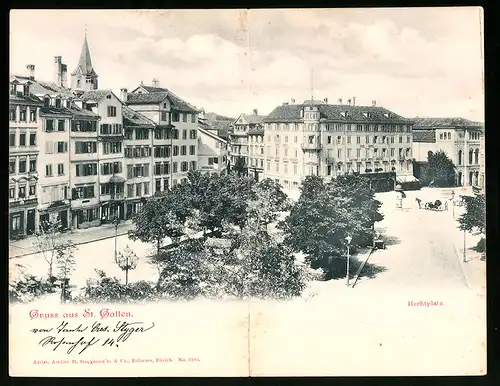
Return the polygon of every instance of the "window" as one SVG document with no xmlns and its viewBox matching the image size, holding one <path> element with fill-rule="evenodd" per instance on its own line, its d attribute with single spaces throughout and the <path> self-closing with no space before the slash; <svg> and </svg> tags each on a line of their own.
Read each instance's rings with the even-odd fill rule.
<svg viewBox="0 0 500 386">
<path fill-rule="evenodd" d="M 37 118 L 37 115 L 36 108 L 32 107 L 31 109 L 30 107 L 30 122 L 36 122 Z"/>
<path fill-rule="evenodd" d="M 347 136 L 347 144 L 350 144 L 351 142 L 351 136 Z"/>
<path fill-rule="evenodd" d="M 337 152 L 338 153 L 337 157 L 340 158 L 342 157 L 342 149 L 338 149 Z"/>
<path fill-rule="evenodd" d="M 15 133 L 9 133 L 9 145 L 10 147 L 14 147 L 16 146 L 15 141 L 16 137 Z"/>
<path fill-rule="evenodd" d="M 11 199 L 15 198 L 15 188 L 10 188 L 9 191 L 9 198 Z"/>
<path fill-rule="evenodd" d="M 32 172 L 38 171 L 37 170 L 37 159 L 32 156 L 30 156 L 30 167 L 29 171 Z"/>
<path fill-rule="evenodd" d="M 133 138 L 133 129 L 127 129 L 129 128 L 125 129 L 125 139 L 128 140 L 132 140 Z"/>
<path fill-rule="evenodd" d="M 173 112 L 172 113 L 172 121 L 175 122 L 179 122 L 179 112 L 175 111 Z"/>
<path fill-rule="evenodd" d="M 103 154 L 114 154 L 121 153 L 122 149 L 122 142 L 103 142 Z"/>
<path fill-rule="evenodd" d="M 58 163 L 58 176 L 60 176 L 64 175 L 64 164 L 60 163 L 59 165 Z"/>
<path fill-rule="evenodd" d="M 10 109 L 9 120 L 12 121 L 16 121 L 16 109 L 15 107 Z"/>
<path fill-rule="evenodd" d="M 96 153 L 97 151 L 97 142 L 93 141 L 89 141 L 83 142 L 79 141 L 75 142 L 75 154 L 83 154 Z"/>
<path fill-rule="evenodd" d="M 188 171 L 188 162 L 186 161 L 182 161 L 181 164 L 181 172 L 185 172 Z"/>
<path fill-rule="evenodd" d="M 107 116 L 110 117 L 116 117 L 117 110 L 115 106 L 108 106 L 107 109 Z"/>
<path fill-rule="evenodd" d="M 94 198 L 95 196 L 94 189 L 94 185 L 81 185 L 83 186 L 78 186 L 72 189 L 72 199 L 83 199 Z"/>
<path fill-rule="evenodd" d="M 168 113 L 164 111 L 162 111 L 161 114 L 161 121 L 168 121 Z"/>
<path fill-rule="evenodd" d="M 161 184 L 162 180 L 160 179 L 156 179 L 155 184 L 155 190 L 156 192 L 160 192 L 161 190 Z"/>
<path fill-rule="evenodd" d="M 181 155 L 183 156 L 187 155 L 187 147 L 186 145 L 182 145 L 181 148 Z"/>
<path fill-rule="evenodd" d="M 197 130 L 190 130 L 190 139 L 196 139 L 197 137 Z"/>
<path fill-rule="evenodd" d="M 331 136 L 327 136 L 327 143 L 330 144 L 332 143 L 332 137 Z"/>
<path fill-rule="evenodd" d="M 26 162 L 26 158 L 20 158 L 19 161 L 19 173 L 26 173 L 26 168 L 27 164 Z"/>
<path fill-rule="evenodd" d="M 48 119 L 44 122 L 46 122 L 45 127 L 45 131 L 48 132 L 53 132 L 54 130 L 54 120 L 50 119 Z"/>
<path fill-rule="evenodd" d="M 27 121 L 27 109 L 25 107 L 21 107 L 20 110 L 20 121 L 24 122 Z"/>
<path fill-rule="evenodd" d="M 182 138 L 183 140 L 187 139 L 187 130 L 183 129 L 185 130 L 182 130 Z"/>
<path fill-rule="evenodd" d="M 9 173 L 12 174 L 16 174 L 16 163 L 15 159 L 11 159 L 10 161 L 9 159 Z"/>
<path fill-rule="evenodd" d="M 179 154 L 179 146 L 175 145 L 173 149 L 173 156 L 178 156 Z"/>
<path fill-rule="evenodd" d="M 59 141 L 61 142 L 57 142 L 57 153 L 66 153 L 68 150 L 68 143 L 63 141 Z"/>
<path fill-rule="evenodd" d="M 26 186 L 19 186 L 18 194 L 18 198 L 25 198 L 26 196 Z"/>
<path fill-rule="evenodd" d="M 144 191 L 144 195 L 149 195 L 149 186 L 150 186 L 149 182 L 144 182 L 143 185 Z"/>
<path fill-rule="evenodd" d="M 127 197 L 133 197 L 134 195 L 134 184 L 127 184 Z"/>
<path fill-rule="evenodd" d="M 97 124 L 96 121 L 95 121 L 76 120 L 72 122 L 71 132 L 96 132 L 97 128 Z"/>
<path fill-rule="evenodd" d="M 276 162 L 275 164 L 276 168 L 276 172 L 279 172 L 279 162 Z"/>
<path fill-rule="evenodd" d="M 183 122 L 187 122 L 187 113 L 183 113 L 182 116 L 183 114 Z"/>
<path fill-rule="evenodd" d="M 145 140 L 149 139 L 149 130 L 144 128 L 137 128 L 136 131 L 136 140 Z"/>
<path fill-rule="evenodd" d="M 378 143 L 378 138 L 379 137 L 375 136 L 373 138 L 373 143 L 376 144 Z"/>
<path fill-rule="evenodd" d="M 195 155 L 196 153 L 196 147 L 194 145 L 190 145 L 192 146 L 189 146 L 189 155 Z"/>
<path fill-rule="evenodd" d="M 189 170 L 196 170 L 196 161 L 191 161 L 189 164 Z M 215 163 L 218 163 L 218 159 L 216 157 L 217 162 Z"/>
<path fill-rule="evenodd" d="M 45 172 L 45 176 L 49 177 L 52 176 L 52 166 L 51 164 L 47 164 L 46 167 Z"/>
<path fill-rule="evenodd" d="M 30 137 L 29 142 L 30 140 L 30 146 L 36 146 L 36 133 L 30 133 Z"/>
<path fill-rule="evenodd" d="M 403 139 L 402 136 L 399 136 L 399 143 L 403 143 Z"/>
<path fill-rule="evenodd" d="M 172 132 L 173 139 L 179 139 L 179 130 L 177 129 L 173 129 Z"/>
<path fill-rule="evenodd" d="M 79 164 L 75 165 L 76 167 L 76 177 L 85 176 L 97 175 L 97 163 L 91 163 L 87 164 Z"/>
<path fill-rule="evenodd" d="M 341 136 L 337 136 L 337 144 L 341 144 Z"/>
<path fill-rule="evenodd" d="M 191 114 L 191 123 L 195 123 L 196 121 L 196 114 Z"/>
<path fill-rule="evenodd" d="M 26 146 L 26 135 L 25 133 L 21 133 L 19 137 L 19 146 L 23 147 Z"/>
</svg>

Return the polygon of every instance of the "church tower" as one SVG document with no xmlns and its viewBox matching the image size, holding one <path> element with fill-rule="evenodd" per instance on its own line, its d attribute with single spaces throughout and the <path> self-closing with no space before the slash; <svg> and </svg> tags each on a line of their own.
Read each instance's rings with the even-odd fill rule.
<svg viewBox="0 0 500 386">
<path fill-rule="evenodd" d="M 80 56 L 78 65 L 71 75 L 71 86 L 72 90 L 77 91 L 81 91 L 98 90 L 98 76 L 93 68 L 91 59 L 90 52 L 87 40 L 87 35 L 85 32 L 85 36 Z"/>
</svg>

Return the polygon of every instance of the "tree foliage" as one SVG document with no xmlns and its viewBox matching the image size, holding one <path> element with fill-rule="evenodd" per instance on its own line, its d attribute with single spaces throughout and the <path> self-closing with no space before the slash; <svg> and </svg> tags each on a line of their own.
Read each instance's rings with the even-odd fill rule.
<svg viewBox="0 0 500 386">
<path fill-rule="evenodd" d="M 254 218 L 259 225 L 267 225 L 275 221 L 280 212 L 288 211 L 291 207 L 291 203 L 289 198 L 283 191 L 280 184 L 270 179 L 264 179 L 253 186 L 251 198 L 248 203 L 248 218 Z"/>
<path fill-rule="evenodd" d="M 452 160 L 450 159 L 444 151 L 440 150 L 435 153 L 431 151 L 428 152 L 428 161 L 427 170 L 435 185 L 439 186 L 444 187 L 454 186 L 456 180 L 455 167 Z"/>
<path fill-rule="evenodd" d="M 374 232 L 374 223 L 384 218 L 379 211 L 381 203 L 374 198 L 374 192 L 365 178 L 354 175 L 345 175 L 336 178 L 325 184 L 319 176 L 308 176 L 303 183 L 301 190 L 301 195 L 293 207 L 290 214 L 280 226 L 285 234 L 285 243 L 294 251 L 303 253 L 313 269 L 322 268 L 325 272 L 334 277 L 346 274 L 344 264 L 339 264 L 339 260 L 345 259 L 347 247 L 346 236 L 352 237 L 351 245 L 353 249 L 371 242 Z"/>
<path fill-rule="evenodd" d="M 57 252 L 57 248 L 64 243 L 60 229 L 60 222 L 55 219 L 50 219 L 50 220 L 41 224 L 38 231 L 34 235 L 33 247 L 45 260 L 48 266 L 48 276 L 50 280 L 53 276 L 54 278 L 53 269 L 54 263 L 56 262 Z"/>
<path fill-rule="evenodd" d="M 56 248 L 56 259 L 58 271 L 57 278 L 61 280 L 65 280 L 70 278 L 72 273 L 75 269 L 76 262 L 75 261 L 75 254 L 77 247 L 72 241 L 68 241 L 61 245 Z"/>
<path fill-rule="evenodd" d="M 25 267 L 20 265 L 16 265 L 17 273 L 14 277 L 9 279 L 9 301 L 17 303 L 27 303 L 33 301 L 42 296 L 47 294 L 54 293 L 55 289 L 52 281 L 46 278 L 38 278 L 28 273 Z"/>
<path fill-rule="evenodd" d="M 486 225 L 486 202 L 484 194 L 478 194 L 474 196 L 461 196 L 465 204 L 465 211 L 459 218 L 459 228 L 468 232 L 473 233 L 480 234 L 484 234 Z"/>
<path fill-rule="evenodd" d="M 233 171 L 239 176 L 245 176 L 247 173 L 247 166 L 244 157 L 238 156 L 233 167 Z"/>
</svg>

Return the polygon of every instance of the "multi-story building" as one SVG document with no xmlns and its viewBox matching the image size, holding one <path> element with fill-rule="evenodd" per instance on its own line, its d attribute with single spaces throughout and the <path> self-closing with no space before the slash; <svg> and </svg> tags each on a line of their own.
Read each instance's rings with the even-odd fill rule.
<svg viewBox="0 0 500 386">
<path fill-rule="evenodd" d="M 249 152 L 249 175 L 255 178 L 256 182 L 262 180 L 264 173 L 264 128 L 260 125 L 259 125 L 249 130 L 248 134 Z"/>
<path fill-rule="evenodd" d="M 126 200 L 125 213 L 126 219 L 139 211 L 146 197 L 150 197 L 153 184 L 153 177 L 155 177 L 156 192 L 160 192 L 162 184 L 161 178 L 165 179 L 163 186 L 169 187 L 169 174 L 163 175 L 163 171 L 170 172 L 168 160 L 162 164 L 157 176 L 153 175 L 153 143 L 156 127 L 156 123 L 142 114 L 127 106 L 123 106 L 124 144 L 124 169 L 126 172 L 126 183 L 125 194 Z"/>
<path fill-rule="evenodd" d="M 479 151 L 480 155 L 480 164 L 479 183 L 479 187 L 481 187 L 484 193 L 486 188 L 486 184 L 485 177 L 486 179 L 485 166 L 485 134 L 484 130 L 483 130 L 480 135 L 480 146 Z"/>
<path fill-rule="evenodd" d="M 124 157 L 124 149 L 123 144 L 124 138 L 122 102 L 111 90 L 91 90 L 83 93 L 78 99 L 85 110 L 92 111 L 100 117 L 99 125 L 96 138 L 96 150 L 98 166 L 98 192 L 100 207 L 100 220 L 105 223 L 117 219 L 125 219 L 124 189 L 125 181 L 124 175 L 125 171 L 123 163 Z M 77 142 L 75 152 L 86 152 L 85 146 L 91 146 L 94 151 L 94 142 Z"/>
<path fill-rule="evenodd" d="M 84 92 L 98 89 L 98 76 L 93 67 L 86 34 L 85 36 L 78 64 L 75 70 L 71 74 L 71 89 L 78 93 Z M 56 84 L 58 79 L 58 74 L 61 64 L 60 57 L 55 57 L 56 66 Z"/>
<path fill-rule="evenodd" d="M 203 172 L 216 173 L 225 172 L 227 169 L 227 141 L 217 135 L 217 130 L 206 127 L 205 128 L 199 127 L 198 130 L 198 164 L 199 170 Z"/>
<path fill-rule="evenodd" d="M 248 171 L 249 161 L 248 136 L 248 132 L 253 129 L 262 125 L 263 116 L 258 115 L 258 110 L 254 109 L 252 114 L 241 114 L 232 124 L 230 128 L 229 140 L 230 146 L 230 158 L 231 166 L 235 166 L 239 161 L 244 167 L 245 171 Z"/>
<path fill-rule="evenodd" d="M 139 112 L 154 122 L 156 126 L 154 131 L 153 146 L 153 154 L 155 185 L 152 194 L 166 190 L 178 184 L 187 182 L 187 174 L 189 170 L 197 170 L 198 148 L 198 118 L 199 110 L 165 88 L 153 87 L 141 85 L 128 94 L 127 89 L 122 89 L 122 99 L 133 110 Z"/>
<path fill-rule="evenodd" d="M 455 166 L 457 177 L 456 185 L 463 186 L 476 186 L 480 184 L 480 162 L 481 158 L 480 143 L 480 139 L 481 135 L 484 131 L 484 127 L 480 122 L 476 122 L 461 118 L 415 118 L 414 133 L 416 140 L 413 145 L 413 152 L 416 162 L 426 164 L 429 151 L 436 152 L 440 150 L 444 151 L 451 160 Z"/>
<path fill-rule="evenodd" d="M 264 120 L 264 154 L 265 158 L 264 177 L 274 179 L 286 189 L 296 190 L 306 175 L 316 175 L 328 178 L 351 172 L 366 175 L 377 181 L 377 174 L 388 180 L 396 173 L 395 179 L 402 184 L 414 182 L 412 166 L 412 122 L 382 107 L 378 107 L 374 101 L 371 106 L 339 105 L 331 105 L 324 101 L 306 101 L 302 104 L 284 104 L 275 108 Z M 391 184 L 396 184 L 393 177 Z"/>
<path fill-rule="evenodd" d="M 15 79 L 10 79 L 9 109 L 9 238 L 13 239 L 31 234 L 37 229 L 38 183 L 38 166 L 39 142 L 37 137 L 41 123 L 40 110 L 43 105 L 42 101 L 31 92 L 31 82 L 28 78 L 23 80 Z"/>
</svg>

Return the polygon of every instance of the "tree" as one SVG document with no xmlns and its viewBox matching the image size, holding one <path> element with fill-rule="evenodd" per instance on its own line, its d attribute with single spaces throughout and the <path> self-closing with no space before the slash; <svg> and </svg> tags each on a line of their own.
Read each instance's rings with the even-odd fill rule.
<svg viewBox="0 0 500 386">
<path fill-rule="evenodd" d="M 174 241 L 181 237 L 184 233 L 184 225 L 188 211 L 183 201 L 183 197 L 179 195 L 175 189 L 159 199 L 153 199 L 146 201 L 140 211 L 133 216 L 133 222 L 136 228 L 129 233 L 129 238 L 133 240 L 139 240 L 146 243 L 154 243 L 158 255 L 165 239 L 168 237 Z"/>
<path fill-rule="evenodd" d="M 244 157 L 238 156 L 233 167 L 233 169 L 237 174 L 239 176 L 245 176 L 247 173 L 247 168 L 246 164 L 245 159 Z"/>
<path fill-rule="evenodd" d="M 280 184 L 268 178 L 253 185 L 252 196 L 248 204 L 248 217 L 253 217 L 257 221 L 258 225 L 267 225 L 275 221 L 276 221 L 279 212 L 283 212 L 288 210 L 292 207 L 288 196 L 284 193 Z"/>
<path fill-rule="evenodd" d="M 55 292 L 54 285 L 50 280 L 38 278 L 28 273 L 26 268 L 20 264 L 16 264 L 16 273 L 12 278 L 9 272 L 9 301 L 19 303 L 28 303 L 46 294 L 53 293 Z"/>
<path fill-rule="evenodd" d="M 33 242 L 34 249 L 42 255 L 48 265 L 48 276 L 50 280 L 54 280 L 53 267 L 57 254 L 57 248 L 64 243 L 60 230 L 60 223 L 56 218 L 52 217 L 48 222 L 43 222 L 39 228 L 38 232 L 35 233 L 35 238 Z"/>
<path fill-rule="evenodd" d="M 431 151 L 428 152 L 428 163 L 427 168 L 431 178 L 436 185 L 444 187 L 454 186 L 456 180 L 455 167 L 452 160 L 450 159 L 444 151 L 440 150 L 435 153 Z"/>
<path fill-rule="evenodd" d="M 301 195 L 293 207 L 288 217 L 279 225 L 285 234 L 285 244 L 294 251 L 303 253 L 313 269 L 322 268 L 328 276 L 335 277 L 346 274 L 343 262 L 346 257 L 347 245 L 346 236 L 352 236 L 351 245 L 352 249 L 365 244 L 370 241 L 374 233 L 374 222 L 379 221 L 384 217 L 378 211 L 381 205 L 374 197 L 374 191 L 370 188 L 368 180 L 362 177 L 354 175 L 340 176 L 325 184 L 320 177 L 310 176 L 305 179 L 301 188 Z"/>
<path fill-rule="evenodd" d="M 128 244 L 125 249 L 118 254 L 116 263 L 122 271 L 125 271 L 125 284 L 128 285 L 128 274 L 130 270 L 136 269 L 139 260 L 136 254 L 130 249 Z"/>
<path fill-rule="evenodd" d="M 486 225 L 486 202 L 484 194 L 477 194 L 474 196 L 461 196 L 465 204 L 465 211 L 459 218 L 459 229 L 464 230 L 471 233 L 480 234 L 484 234 Z"/>
</svg>

